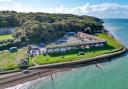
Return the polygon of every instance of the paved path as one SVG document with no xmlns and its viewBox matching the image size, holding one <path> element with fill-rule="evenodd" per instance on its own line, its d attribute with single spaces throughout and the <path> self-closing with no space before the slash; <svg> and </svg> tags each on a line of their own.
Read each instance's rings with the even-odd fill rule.
<svg viewBox="0 0 128 89">
<path fill-rule="evenodd" d="M 41 66 L 39 64 L 35 62 L 36 56 L 32 59 L 33 64 L 36 66 Z"/>
</svg>

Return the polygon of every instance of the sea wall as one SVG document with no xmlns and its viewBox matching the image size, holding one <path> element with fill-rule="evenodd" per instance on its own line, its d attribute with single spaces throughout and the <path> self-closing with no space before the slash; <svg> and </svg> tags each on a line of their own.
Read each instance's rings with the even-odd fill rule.
<svg viewBox="0 0 128 89">
<path fill-rule="evenodd" d="M 123 47 L 123 48 L 119 50 L 116 52 L 102 55 L 90 58 L 86 59 L 77 60 L 68 62 L 64 62 L 51 64 L 48 64 L 37 67 L 33 67 L 29 68 L 30 70 L 37 69 L 43 69 L 41 68 L 45 69 L 59 67 L 63 67 L 61 68 L 66 67 L 71 67 L 76 65 L 83 64 L 87 65 L 97 63 L 106 61 L 111 60 L 113 60 L 111 58 L 115 57 L 120 56 L 127 52 L 127 48 Z"/>
</svg>

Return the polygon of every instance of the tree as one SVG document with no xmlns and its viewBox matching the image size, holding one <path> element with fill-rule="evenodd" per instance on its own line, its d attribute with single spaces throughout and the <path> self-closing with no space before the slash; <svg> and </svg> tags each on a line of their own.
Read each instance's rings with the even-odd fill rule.
<svg viewBox="0 0 128 89">
<path fill-rule="evenodd" d="M 86 27 L 84 30 L 84 32 L 91 34 L 92 32 L 92 31 L 90 27 Z"/>
<path fill-rule="evenodd" d="M 22 46 L 26 44 L 33 43 L 38 43 L 44 41 L 42 42 L 48 43 L 57 39 L 63 36 L 67 32 L 73 31 L 74 32 L 83 31 L 87 33 L 89 33 L 100 32 L 102 28 L 103 30 L 103 24 L 102 26 L 103 21 L 100 19 L 95 17 L 89 16 L 80 16 L 69 14 L 57 14 L 39 13 L 41 12 L 35 13 L 31 13 L 33 12 L 27 13 L 20 13 L 13 11 L 0 11 L 0 27 L 4 27 L 4 28 L 8 27 L 12 27 L 16 28 L 14 34 L 13 32 L 14 40 L 12 43 L 13 44 L 16 46 Z M 7 42 L 0 42 L 1 43 L 3 44 Z M 1 46 L 4 47 L 4 46 L 5 45 Z"/>
<path fill-rule="evenodd" d="M 29 60 L 28 62 L 29 58 L 25 57 L 27 58 L 21 59 L 21 60 L 18 65 L 19 68 L 22 69 L 27 69 L 29 66 Z"/>
<path fill-rule="evenodd" d="M 25 33 L 23 29 L 21 28 L 16 28 L 14 33 L 13 34 L 14 38 L 18 38 Z"/>
</svg>

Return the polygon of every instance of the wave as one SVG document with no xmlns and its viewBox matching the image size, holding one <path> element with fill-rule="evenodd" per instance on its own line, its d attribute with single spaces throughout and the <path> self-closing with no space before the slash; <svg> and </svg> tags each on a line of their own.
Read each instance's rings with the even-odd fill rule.
<svg viewBox="0 0 128 89">
<path fill-rule="evenodd" d="M 31 83 L 30 81 L 22 84 L 19 84 L 15 86 L 7 88 L 4 89 L 28 89 L 28 88 Z"/>
</svg>

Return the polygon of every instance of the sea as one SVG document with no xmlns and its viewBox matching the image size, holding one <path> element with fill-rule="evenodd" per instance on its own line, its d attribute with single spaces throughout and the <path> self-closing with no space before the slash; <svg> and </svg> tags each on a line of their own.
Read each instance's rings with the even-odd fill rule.
<svg viewBox="0 0 128 89">
<path fill-rule="evenodd" d="M 6 89 L 128 89 L 128 54 L 126 54 L 120 57 L 113 58 L 113 60 L 112 61 L 96 64 L 100 67 L 98 69 L 96 65 L 84 66 L 86 67 L 81 67 L 67 71 L 61 72 L 54 74 L 52 79 L 50 76 L 45 77 L 22 84 L 17 84 L 19 85 Z M 107 29 L 111 33 L 127 47 L 128 47 L 128 19 L 104 19 L 104 24 L 103 24 L 106 30 Z"/>
</svg>

